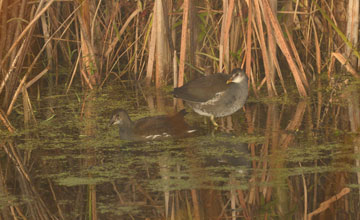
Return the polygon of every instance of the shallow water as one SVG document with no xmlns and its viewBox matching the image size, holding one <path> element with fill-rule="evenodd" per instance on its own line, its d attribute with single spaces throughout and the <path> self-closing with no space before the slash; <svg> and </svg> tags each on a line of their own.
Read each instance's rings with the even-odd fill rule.
<svg viewBox="0 0 360 220">
<path fill-rule="evenodd" d="M 174 100 L 167 90 L 157 92 L 137 87 L 110 87 L 93 94 L 72 93 L 66 96 L 61 95 L 44 97 L 39 101 L 33 100 L 37 125 L 23 130 L 22 115 L 13 113 L 11 120 L 18 122 L 16 135 L 1 134 L 3 141 L 1 155 L 1 209 L 11 207 L 17 217 L 23 215 L 31 219 L 51 218 L 66 219 L 172 219 L 300 219 L 318 209 L 321 203 L 329 204 L 329 209 L 319 210 L 314 219 L 359 219 L 359 142 L 359 105 L 357 93 L 351 90 L 351 96 L 340 96 L 329 103 L 330 98 L 320 91 L 308 100 L 285 97 L 273 99 L 258 99 L 251 96 L 244 108 L 229 117 L 216 120 L 222 127 L 215 130 L 209 120 L 192 112 L 188 107 L 185 121 L 198 132 L 187 138 L 147 142 L 135 142 L 120 140 L 117 126 L 108 127 L 111 112 L 117 108 L 126 109 L 133 120 L 149 116 L 174 113 Z M 17 109 L 18 114 L 23 110 Z"/>
</svg>

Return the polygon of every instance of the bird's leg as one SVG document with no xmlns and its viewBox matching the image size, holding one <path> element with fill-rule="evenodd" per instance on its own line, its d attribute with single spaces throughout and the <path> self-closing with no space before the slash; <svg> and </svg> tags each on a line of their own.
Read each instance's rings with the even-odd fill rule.
<svg viewBox="0 0 360 220">
<path fill-rule="evenodd" d="M 213 115 L 211 115 L 210 118 L 211 121 L 215 127 L 219 127 L 219 126 L 216 122 Z"/>
</svg>

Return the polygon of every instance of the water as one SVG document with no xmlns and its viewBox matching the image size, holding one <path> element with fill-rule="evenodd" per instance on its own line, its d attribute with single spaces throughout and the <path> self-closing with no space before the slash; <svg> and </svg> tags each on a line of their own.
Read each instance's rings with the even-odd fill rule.
<svg viewBox="0 0 360 220">
<path fill-rule="evenodd" d="M 37 125 L 22 129 L 22 115 L 13 114 L 11 120 L 18 122 L 16 134 L 10 135 L 2 133 L 1 170 L 1 192 L 0 207 L 3 211 L 3 216 L 25 216 L 31 219 L 185 219 L 304 219 L 304 215 L 317 210 L 324 201 L 330 207 L 314 215 L 314 219 L 359 219 L 359 140 L 357 119 L 359 106 L 355 90 L 350 96 L 340 96 L 330 103 L 326 92 L 320 97 L 320 91 L 307 100 L 285 97 L 273 99 L 257 99 L 251 96 L 244 108 L 229 117 L 216 120 L 223 128 L 215 129 L 209 120 L 192 112 L 187 108 L 186 122 L 197 131 L 192 137 L 149 142 L 135 142 L 120 140 L 117 126 L 108 127 L 111 111 L 120 107 L 127 110 L 133 120 L 153 115 L 168 114 L 173 111 L 174 101 L 167 90 L 158 92 L 132 87 L 110 87 L 93 94 L 72 93 L 66 96 L 61 95 L 44 97 L 38 102 L 33 100 Z"/>
</svg>

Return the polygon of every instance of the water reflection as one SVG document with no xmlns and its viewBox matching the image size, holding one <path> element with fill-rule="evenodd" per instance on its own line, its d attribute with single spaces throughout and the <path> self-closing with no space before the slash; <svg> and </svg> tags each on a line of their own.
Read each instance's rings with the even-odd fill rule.
<svg viewBox="0 0 360 220">
<path fill-rule="evenodd" d="M 1 180 L 1 202 L 2 216 L 14 216 L 8 209 L 20 216 L 24 215 L 31 219 L 42 219 L 55 218 L 60 219 L 89 218 L 110 219 L 226 219 L 282 218 L 303 219 L 306 214 L 313 213 L 314 217 L 326 219 L 357 219 L 359 213 L 355 207 L 359 200 L 358 189 L 358 128 L 356 119 L 359 106 L 356 94 L 349 95 L 346 105 L 321 106 L 324 111 L 317 111 L 318 104 L 307 101 L 272 100 L 261 102 L 250 101 L 243 110 L 220 120 L 222 129 L 214 130 L 210 123 L 204 124 L 203 118 L 191 112 L 183 120 L 198 131 L 193 137 L 137 142 L 121 139 L 117 127 L 107 128 L 111 110 L 118 108 L 127 109 L 133 120 L 172 112 L 173 100 L 165 93 L 142 91 L 129 94 L 115 88 L 100 95 L 86 96 L 87 109 L 82 111 L 75 95 L 69 96 L 65 103 L 63 98 L 51 96 L 55 116 L 48 119 L 48 110 L 40 108 L 38 118 L 43 117 L 38 127 L 18 132 L 14 137 L 2 138 Z M 318 211 L 321 203 L 329 205 L 327 209 Z"/>
</svg>

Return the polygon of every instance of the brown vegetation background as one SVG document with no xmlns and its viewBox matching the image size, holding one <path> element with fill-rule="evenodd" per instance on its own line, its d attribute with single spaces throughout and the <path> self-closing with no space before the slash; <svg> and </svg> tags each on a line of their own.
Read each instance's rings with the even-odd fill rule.
<svg viewBox="0 0 360 220">
<path fill-rule="evenodd" d="M 327 72 L 329 76 L 338 73 L 339 67 L 344 66 L 353 76 L 357 77 L 357 61 L 359 54 L 357 50 L 358 28 L 358 1 L 284 1 L 268 0 L 178 1 L 169 0 L 141 1 L 103 1 L 99 0 L 67 1 L 42 0 L 38 1 L 17 0 L 19 1 L 1 0 L 0 59 L 0 87 L 1 107 L 5 113 L 9 115 L 18 96 L 43 78 L 49 79 L 52 85 L 65 84 L 68 90 L 74 79 L 80 79 L 85 87 L 92 88 L 103 86 L 111 74 L 126 79 L 145 80 L 147 85 L 155 84 L 157 88 L 169 84 L 172 80 L 175 87 L 184 83 L 184 75 L 193 77 L 208 70 L 229 72 L 234 67 L 246 67 L 246 72 L 251 78 L 252 91 L 256 94 L 265 85 L 269 96 L 278 95 L 280 91 L 287 92 L 284 80 L 293 79 L 301 96 L 308 96 L 310 80 L 319 78 L 322 73 Z M 61 67 L 66 69 L 66 76 L 61 77 Z"/>
</svg>

